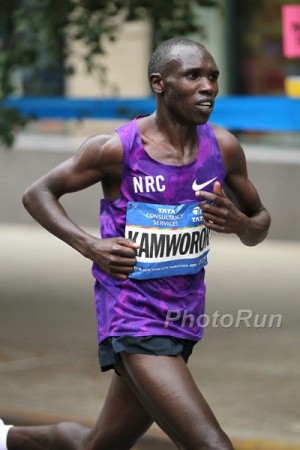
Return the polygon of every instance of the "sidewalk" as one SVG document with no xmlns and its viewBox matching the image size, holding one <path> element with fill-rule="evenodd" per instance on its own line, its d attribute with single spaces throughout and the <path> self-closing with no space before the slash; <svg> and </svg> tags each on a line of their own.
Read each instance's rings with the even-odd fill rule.
<svg viewBox="0 0 300 450">
<path fill-rule="evenodd" d="M 256 248 L 243 247 L 235 238 L 214 236 L 207 274 L 207 313 L 211 323 L 206 329 L 205 338 L 197 346 L 190 363 L 190 367 L 201 390 L 225 430 L 235 442 L 237 450 L 300 450 L 300 396 L 299 392 L 300 366 L 299 352 L 300 332 L 299 322 L 300 312 L 299 292 L 300 242 L 267 241 Z M 64 418 L 74 418 L 93 424 L 104 401 L 111 374 L 101 374 L 98 368 L 96 334 L 92 292 L 93 282 L 90 273 L 91 263 L 37 226 L 0 225 L 0 417 L 23 423 L 54 421 Z M 156 441 L 163 436 L 155 426 L 141 443 L 138 450 L 175 448 L 164 442 L 164 446 Z"/>
</svg>

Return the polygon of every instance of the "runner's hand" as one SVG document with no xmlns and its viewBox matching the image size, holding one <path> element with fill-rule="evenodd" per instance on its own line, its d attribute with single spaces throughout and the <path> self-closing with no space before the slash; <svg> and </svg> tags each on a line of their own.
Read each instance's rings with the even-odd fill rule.
<svg viewBox="0 0 300 450">
<path fill-rule="evenodd" d="M 248 217 L 240 211 L 228 198 L 223 191 L 219 182 L 214 182 L 213 193 L 202 191 L 197 191 L 196 194 L 201 200 L 199 205 L 202 209 L 204 224 L 207 228 L 220 233 L 234 233 L 241 237 L 244 234 L 247 224 Z"/>
<path fill-rule="evenodd" d="M 134 266 L 136 263 L 136 251 L 139 246 L 132 240 L 121 237 L 116 238 L 96 239 L 91 242 L 89 253 L 89 258 L 102 268 L 106 273 L 118 279 L 123 280 L 127 279 L 129 274 L 134 271 Z"/>
</svg>

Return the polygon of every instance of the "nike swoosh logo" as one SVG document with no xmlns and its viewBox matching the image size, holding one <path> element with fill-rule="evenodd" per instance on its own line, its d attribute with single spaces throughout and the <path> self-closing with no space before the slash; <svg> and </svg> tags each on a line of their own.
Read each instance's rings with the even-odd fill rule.
<svg viewBox="0 0 300 450">
<path fill-rule="evenodd" d="M 218 178 L 217 176 L 203 183 L 199 184 L 197 184 L 197 179 L 194 180 L 192 187 L 193 190 L 196 191 L 202 190 L 202 189 L 217 179 Z"/>
</svg>

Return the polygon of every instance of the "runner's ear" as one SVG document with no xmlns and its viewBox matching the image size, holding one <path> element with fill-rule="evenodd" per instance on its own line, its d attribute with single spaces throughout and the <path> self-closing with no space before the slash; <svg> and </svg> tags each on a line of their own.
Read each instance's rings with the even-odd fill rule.
<svg viewBox="0 0 300 450">
<path fill-rule="evenodd" d="M 159 94 L 161 94 L 162 93 L 164 89 L 164 85 L 162 77 L 160 73 L 154 73 L 150 75 L 150 81 L 151 87 L 154 93 Z"/>
</svg>

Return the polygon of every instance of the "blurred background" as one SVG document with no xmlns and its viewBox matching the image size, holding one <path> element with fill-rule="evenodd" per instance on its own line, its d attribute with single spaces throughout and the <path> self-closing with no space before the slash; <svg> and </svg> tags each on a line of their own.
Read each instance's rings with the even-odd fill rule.
<svg viewBox="0 0 300 450">
<path fill-rule="evenodd" d="M 1 0 L 0 5 L 0 342 L 0 415 L 16 422 L 48 421 L 71 416 L 92 423 L 103 401 L 111 374 L 98 374 L 95 323 L 93 308 L 93 281 L 90 275 L 90 263 L 38 227 L 23 208 L 21 198 L 26 187 L 53 167 L 73 155 L 89 135 L 110 132 L 136 114 L 151 112 L 154 105 L 147 78 L 147 64 L 152 51 L 159 42 L 170 37 L 182 35 L 201 41 L 213 55 L 221 71 L 219 97 L 211 120 L 227 128 L 239 138 L 245 151 L 250 176 L 272 216 L 272 226 L 267 240 L 255 249 L 243 248 L 236 238 L 215 236 L 208 274 L 207 312 L 213 314 L 216 310 L 234 314 L 240 309 L 249 309 L 258 314 L 281 314 L 283 319 L 280 327 L 207 328 L 205 340 L 197 348 L 191 364 L 191 369 L 218 417 L 240 448 L 300 448 L 299 348 L 300 340 L 299 322 L 300 212 L 299 204 L 300 184 L 300 6 L 299 1 L 269 0 L 97 0 L 52 0 Z M 82 226 L 97 234 L 101 186 L 61 199 L 70 216 Z M 288 7 L 291 20 L 285 23 Z M 155 428 L 152 435 L 161 436 Z"/>
</svg>

